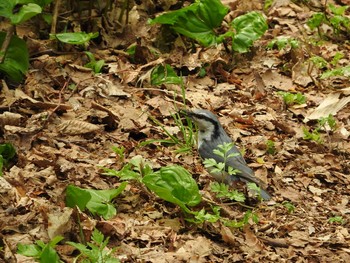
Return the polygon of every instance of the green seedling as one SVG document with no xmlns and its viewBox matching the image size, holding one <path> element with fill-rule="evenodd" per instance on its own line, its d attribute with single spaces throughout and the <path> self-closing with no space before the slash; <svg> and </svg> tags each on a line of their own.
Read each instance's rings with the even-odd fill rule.
<svg viewBox="0 0 350 263">
<path fill-rule="evenodd" d="M 225 143 L 221 145 L 218 145 L 217 149 L 213 149 L 213 153 L 223 158 L 223 162 L 218 162 L 213 158 L 208 158 L 203 161 L 204 166 L 211 172 L 209 173 L 217 174 L 221 174 L 221 177 L 224 178 L 227 176 L 235 176 L 240 171 L 232 167 L 227 165 L 229 159 L 239 155 L 240 154 L 231 151 L 235 143 L 231 142 L 232 143 Z M 218 197 L 223 197 L 240 202 L 244 202 L 245 199 L 244 194 L 240 193 L 237 191 L 229 191 L 228 186 L 224 184 L 214 183 L 212 185 L 212 191 L 216 193 Z M 258 194 L 260 199 L 260 188 L 253 183 L 247 183 L 247 187 Z"/>
<path fill-rule="evenodd" d="M 337 128 L 337 124 L 336 119 L 332 116 L 334 115 L 330 114 L 326 117 L 322 117 L 316 121 L 318 121 L 318 129 L 324 128 L 322 129 L 327 130 L 327 126 L 334 132 Z"/>
<path fill-rule="evenodd" d="M 0 144 L 0 175 L 1 177 L 3 173 L 2 172 L 4 167 L 8 167 L 9 163 L 16 155 L 16 151 L 13 145 L 9 143 L 4 143 L 6 144 Z"/>
<path fill-rule="evenodd" d="M 116 153 L 118 156 L 121 162 L 124 163 L 125 155 L 125 147 L 121 146 L 122 147 L 112 146 L 112 151 Z"/>
<path fill-rule="evenodd" d="M 87 55 L 90 61 L 90 62 L 84 65 L 85 67 L 90 68 L 97 74 L 97 73 L 101 73 L 101 71 L 104 65 L 105 65 L 105 61 L 103 60 L 98 60 L 97 62 L 94 56 L 91 52 L 87 51 L 83 52 Z"/>
<path fill-rule="evenodd" d="M 251 210 L 248 210 L 245 214 L 242 220 L 238 221 L 234 220 L 226 221 L 224 222 L 226 226 L 231 227 L 238 228 L 242 228 L 246 225 L 248 224 L 250 219 L 256 224 L 259 222 L 259 218 L 257 214 L 252 212 Z"/>
<path fill-rule="evenodd" d="M 88 209 L 92 214 L 101 216 L 106 220 L 111 218 L 116 215 L 117 211 L 112 202 L 112 200 L 116 197 L 126 188 L 127 182 L 123 182 L 117 189 L 103 190 L 99 190 L 85 189 L 70 185 L 66 188 L 66 206 L 73 208 L 77 206 L 82 210 Z"/>
<path fill-rule="evenodd" d="M 140 183 L 142 182 L 143 177 L 144 177 L 149 174 L 153 173 L 153 169 L 152 169 L 150 164 L 141 156 L 137 155 L 139 156 L 134 156 L 128 163 L 124 165 L 122 169 L 118 171 L 117 170 L 101 167 L 105 171 L 104 175 L 111 176 L 116 176 L 120 178 L 120 180 L 125 181 L 136 181 Z"/>
<path fill-rule="evenodd" d="M 286 104 L 286 105 L 290 106 L 291 105 L 298 104 L 300 105 L 305 103 L 306 101 L 306 97 L 302 94 L 299 92 L 295 94 L 293 93 L 280 91 L 276 93 L 280 95 L 281 95 L 283 99 Z"/>
<path fill-rule="evenodd" d="M 333 31 L 336 36 L 338 36 L 342 33 L 347 34 L 350 30 L 350 19 L 344 15 L 349 6 L 336 6 L 332 4 L 328 4 L 327 9 L 324 13 L 320 12 L 313 14 L 311 18 L 307 22 L 307 24 L 311 30 L 317 29 L 319 36 L 322 37 L 324 33 L 322 30 L 322 25 L 325 24 L 333 28 Z"/>
<path fill-rule="evenodd" d="M 37 244 L 18 244 L 18 246 L 17 253 L 28 257 L 32 257 L 36 260 L 40 262 L 60 263 L 62 262 L 59 257 L 58 253 L 56 252 L 55 247 L 62 239 L 63 241 L 63 237 L 59 236 L 54 237 L 49 243 L 45 244 L 43 241 L 39 240 L 38 239 L 35 243 Z"/>
<path fill-rule="evenodd" d="M 221 219 L 222 219 L 220 215 L 220 207 L 218 206 L 211 206 L 213 213 L 208 213 L 204 208 L 200 210 L 201 211 L 195 213 L 193 218 L 186 218 L 186 221 L 198 224 L 203 224 L 201 223 L 207 222 L 214 223 Z"/>
<path fill-rule="evenodd" d="M 317 129 L 314 130 L 310 132 L 308 129 L 309 128 L 303 127 L 302 129 L 304 134 L 303 139 L 308 140 L 310 140 L 318 143 L 321 144 L 323 143 L 323 141 L 320 134 L 319 133 Z"/>
<path fill-rule="evenodd" d="M 276 153 L 276 151 L 275 142 L 271 140 L 267 140 L 266 143 L 266 149 L 267 153 L 272 154 L 270 155 L 275 155 Z"/>
<path fill-rule="evenodd" d="M 329 224 L 330 223 L 334 223 L 345 224 L 346 221 L 344 220 L 342 216 L 335 216 L 328 219 Z"/>
<path fill-rule="evenodd" d="M 339 76 L 350 77 L 350 65 L 348 66 L 347 66 L 330 70 L 325 71 L 320 77 L 322 79 L 324 79 L 332 77 Z"/>
<path fill-rule="evenodd" d="M 91 238 L 92 242 L 89 242 L 85 245 L 80 243 L 72 242 L 65 242 L 67 244 L 74 247 L 80 251 L 80 255 L 77 256 L 74 262 L 95 263 L 118 263 L 120 262 L 117 258 L 113 257 L 113 253 L 115 252 L 116 248 L 109 250 L 108 251 L 107 246 L 109 241 L 109 237 L 105 238 L 101 232 L 94 228 Z"/>
<path fill-rule="evenodd" d="M 275 39 L 274 39 L 268 43 L 267 48 L 268 49 L 273 49 L 275 46 L 279 50 L 290 48 L 298 48 L 299 46 L 299 41 L 296 39 L 289 37 L 279 37 Z"/>
<path fill-rule="evenodd" d="M 225 143 L 221 145 L 218 145 L 218 148 L 213 150 L 213 153 L 223 158 L 223 162 L 218 162 L 213 158 L 209 158 L 204 160 L 203 163 L 205 167 L 206 168 L 210 170 L 210 172 L 214 173 L 218 173 L 222 174 L 223 177 L 226 176 L 238 174 L 239 170 L 235 169 L 230 166 L 226 167 L 227 160 L 234 157 L 239 155 L 239 153 L 230 152 L 234 145 L 234 143 Z"/>
<path fill-rule="evenodd" d="M 319 56 L 313 56 L 309 59 L 317 68 L 322 69 L 327 67 L 328 63 L 325 59 Z"/>
<path fill-rule="evenodd" d="M 282 202 L 282 204 L 287 210 L 289 214 L 290 212 L 290 214 L 294 212 L 295 211 L 295 207 L 293 203 L 287 201 L 283 201 L 285 202 Z"/>
<path fill-rule="evenodd" d="M 216 45 L 223 42 L 227 38 L 232 38 L 232 50 L 239 52 L 247 52 L 252 44 L 264 34 L 268 27 L 264 16 L 258 12 L 251 12 L 235 18 L 229 26 L 229 30 L 226 32 L 220 35 L 216 33 L 221 25 L 225 16 L 229 9 L 222 4 L 220 0 L 199 0 L 192 4 L 179 10 L 171 11 L 161 15 L 150 21 L 151 24 L 157 24 L 169 25 L 172 30 L 179 34 L 183 35 L 196 41 L 201 45 L 205 47 Z"/>
<path fill-rule="evenodd" d="M 245 201 L 245 197 L 243 193 L 239 192 L 236 190 L 230 190 L 228 185 L 223 183 L 214 182 L 210 184 L 211 191 L 215 193 L 217 198 L 227 198 L 230 200 L 236 201 L 239 202 L 243 202 Z"/>
</svg>

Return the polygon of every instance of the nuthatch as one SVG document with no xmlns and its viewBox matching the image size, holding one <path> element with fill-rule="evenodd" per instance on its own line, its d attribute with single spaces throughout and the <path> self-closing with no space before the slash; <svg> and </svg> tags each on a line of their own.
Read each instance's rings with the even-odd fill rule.
<svg viewBox="0 0 350 263">
<path fill-rule="evenodd" d="M 222 145 L 225 143 L 232 143 L 232 139 L 227 134 L 220 123 L 216 115 L 209 111 L 201 109 L 196 109 L 189 111 L 183 111 L 187 116 L 191 118 L 198 128 L 198 150 L 202 160 L 211 158 L 215 159 L 217 163 L 225 161 L 221 156 L 214 154 L 213 150 L 218 148 L 218 145 Z M 270 201 L 271 197 L 265 189 L 263 182 L 255 176 L 253 170 L 249 167 L 247 165 L 243 157 L 237 148 L 234 146 L 229 150 L 228 155 L 234 152 L 234 156 L 227 159 L 226 162 L 226 171 L 228 166 L 239 171 L 234 175 L 225 174 L 221 173 L 211 174 L 217 181 L 231 185 L 233 181 L 238 180 L 236 179 L 246 182 L 252 182 L 256 184 L 260 187 L 260 194 L 263 199 Z"/>
</svg>

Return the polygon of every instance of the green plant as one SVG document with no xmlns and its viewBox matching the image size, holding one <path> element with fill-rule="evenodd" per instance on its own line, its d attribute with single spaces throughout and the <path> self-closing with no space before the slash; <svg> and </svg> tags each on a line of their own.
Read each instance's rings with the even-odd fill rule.
<svg viewBox="0 0 350 263">
<path fill-rule="evenodd" d="M 15 26 L 24 22 L 41 13 L 43 7 L 51 2 L 53 0 L 44 0 L 40 1 L 36 0 L 0 0 L 0 19 L 3 17 L 9 20 L 12 26 L 6 32 L 0 32 L 0 50 L 5 51 L 0 53 L 0 72 L 4 73 L 8 78 L 16 82 L 21 82 L 29 67 L 29 54 L 26 42 L 14 35 L 15 30 Z"/>
<path fill-rule="evenodd" d="M 119 147 L 115 146 L 112 146 L 111 148 L 113 152 L 115 152 L 119 157 L 119 158 L 123 164 L 125 157 L 125 147 L 123 146 Z"/>
<path fill-rule="evenodd" d="M 91 39 L 95 38 L 99 36 L 99 33 L 97 32 L 93 33 L 79 32 L 75 32 L 69 33 L 62 33 L 54 34 L 50 34 L 50 38 L 51 40 L 56 39 L 63 43 L 74 45 L 83 45 L 86 47 Z"/>
<path fill-rule="evenodd" d="M 211 206 L 211 208 L 213 212 L 213 214 L 208 213 L 204 208 L 199 211 L 195 213 L 193 218 L 186 218 L 186 221 L 198 224 L 203 224 L 201 223 L 207 222 L 214 223 L 221 219 L 222 219 L 220 215 L 220 207 L 218 206 Z"/>
<path fill-rule="evenodd" d="M 9 143 L 4 143 L 6 144 L 0 144 L 0 176 L 2 176 L 2 172 L 4 167 L 7 167 L 9 163 L 16 155 L 16 151 L 13 145 Z"/>
<path fill-rule="evenodd" d="M 177 84 L 182 85 L 183 81 L 181 77 L 179 77 L 171 66 L 167 64 L 164 65 L 166 66 L 160 65 L 155 66 L 151 72 L 151 83 L 152 85 L 171 84 Z"/>
<path fill-rule="evenodd" d="M 177 153 L 184 152 L 188 152 L 192 150 L 195 140 L 193 125 L 191 121 L 188 117 L 185 117 L 186 123 L 185 126 L 180 110 L 178 112 L 171 114 L 175 122 L 175 124 L 179 129 L 182 136 L 178 136 L 173 134 L 165 128 L 165 126 L 155 118 L 151 116 L 149 118 L 162 129 L 162 130 L 170 139 L 153 139 L 142 142 L 139 146 L 145 146 L 154 143 L 158 142 L 164 144 L 175 145 L 179 148 L 174 151 Z"/>
<path fill-rule="evenodd" d="M 293 203 L 287 201 L 283 201 L 285 202 L 282 202 L 282 205 L 287 209 L 288 213 L 293 213 L 295 211 L 295 207 Z"/>
<path fill-rule="evenodd" d="M 255 223 L 257 223 L 259 222 L 259 218 L 257 214 L 252 212 L 251 210 L 248 210 L 243 217 L 243 219 L 239 221 L 234 220 L 226 221 L 224 222 L 226 226 L 230 227 L 241 228 L 248 224 L 250 219 Z"/>
<path fill-rule="evenodd" d="M 186 212 L 191 214 L 193 212 L 189 210 L 187 206 L 195 206 L 201 202 L 201 196 L 199 192 L 198 186 L 196 182 L 191 175 L 186 169 L 181 166 L 175 165 L 163 167 L 158 171 L 154 172 L 144 176 L 142 181 L 146 186 L 146 187 L 152 191 L 164 200 L 176 204 L 182 208 Z"/>
<path fill-rule="evenodd" d="M 97 62 L 94 56 L 91 52 L 87 51 L 83 52 L 87 55 L 90 61 L 90 62 L 84 65 L 85 67 L 90 68 L 95 72 L 93 73 L 100 73 L 102 69 L 105 64 L 105 61 L 103 60 L 98 60 Z"/>
<path fill-rule="evenodd" d="M 268 153 L 272 155 L 276 154 L 276 151 L 275 142 L 271 140 L 267 140 L 266 143 L 266 149 L 267 153 Z"/>
<path fill-rule="evenodd" d="M 312 16 L 307 22 L 307 24 L 312 31 L 317 28 L 318 34 L 322 37 L 324 33 L 321 28 L 322 24 L 325 24 L 333 28 L 334 34 L 338 36 L 342 32 L 348 33 L 350 30 L 350 19 L 344 15 L 349 6 L 336 6 L 332 4 L 328 4 L 324 12 L 318 12 L 312 15 Z"/>
<path fill-rule="evenodd" d="M 105 219 L 109 219 L 116 215 L 116 209 L 111 202 L 114 198 L 120 194 L 125 188 L 128 182 L 123 182 L 117 189 L 101 190 L 84 189 L 71 185 L 68 186 L 66 190 L 66 205 L 73 208 L 77 205 L 82 212 L 86 208 L 93 214 L 97 214 L 101 216 Z"/>
<path fill-rule="evenodd" d="M 293 93 L 280 91 L 276 93 L 280 95 L 281 95 L 285 103 L 289 106 L 294 104 L 298 104 L 300 105 L 305 103 L 306 101 L 306 97 L 302 94 L 299 92 L 295 94 Z"/>
<path fill-rule="evenodd" d="M 306 127 L 303 127 L 304 139 L 314 141 L 318 143 L 323 143 L 323 141 L 319 132 L 319 131 L 323 129 L 324 130 L 328 133 L 327 125 L 333 132 L 337 129 L 337 124 L 336 120 L 333 116 L 333 115 L 330 114 L 326 117 L 322 117 L 316 121 L 318 122 L 318 123 L 315 129 L 310 132 Z"/>
<path fill-rule="evenodd" d="M 11 24 L 16 25 L 17 25 L 24 22 L 28 20 L 34 16 L 41 13 L 42 9 L 38 4 L 39 1 L 32 0 L 2 0 L 0 3 L 0 16 L 2 16 L 10 20 Z M 51 1 L 47 1 L 46 0 L 47 4 L 51 2 L 52 0 Z M 46 3 L 43 3 L 43 7 L 46 4 Z"/>
<path fill-rule="evenodd" d="M 35 243 L 37 244 L 23 244 L 19 243 L 18 246 L 17 253 L 28 257 L 33 257 L 38 261 L 44 263 L 44 262 L 57 263 L 64 262 L 62 261 L 61 261 L 55 249 L 56 244 L 63 240 L 63 237 L 59 236 L 54 237 L 49 243 L 45 244 L 43 241 L 39 240 L 38 239 Z"/>
<path fill-rule="evenodd" d="M 329 224 L 330 223 L 335 223 L 344 224 L 345 222 L 345 221 L 342 216 L 335 216 L 328 219 Z"/>
<path fill-rule="evenodd" d="M 274 48 L 276 46 L 278 49 L 279 50 L 285 49 L 289 47 L 292 48 L 298 48 L 299 46 L 299 41 L 296 39 L 290 37 L 286 37 L 282 36 L 274 39 L 267 44 L 267 48 L 270 49 Z"/>
<path fill-rule="evenodd" d="M 230 25 L 230 29 L 223 34 L 219 35 L 216 32 L 222 22 L 224 17 L 228 12 L 228 8 L 223 5 L 220 0 L 199 0 L 192 4 L 179 10 L 171 11 L 161 15 L 150 21 L 151 25 L 156 23 L 169 25 L 175 32 L 195 40 L 201 45 L 206 47 L 216 45 L 223 42 L 227 38 L 232 38 L 232 50 L 239 52 L 247 52 L 254 41 L 261 37 L 268 28 L 266 21 L 262 14 L 257 12 L 251 12 L 234 19 Z"/>
<path fill-rule="evenodd" d="M 323 141 L 320 134 L 319 135 L 318 129 L 315 129 L 310 132 L 308 129 L 309 128 L 303 127 L 302 129 L 304 134 L 303 139 L 308 140 L 314 141 L 320 144 L 324 143 L 323 142 Z"/>
<path fill-rule="evenodd" d="M 328 70 L 323 73 L 320 78 L 323 79 L 330 78 L 328 77 L 341 76 L 350 77 L 350 65 L 348 66 L 347 66 L 339 68 Z"/>
<path fill-rule="evenodd" d="M 209 158 L 204 160 L 203 163 L 205 167 L 206 168 L 210 170 L 210 172 L 215 173 L 220 173 L 223 177 L 226 176 L 238 174 L 239 170 L 232 168 L 234 167 L 228 166 L 226 170 L 226 164 L 228 159 L 239 155 L 239 153 L 230 153 L 230 151 L 233 147 L 235 143 L 225 143 L 221 145 L 218 145 L 218 148 L 213 150 L 213 153 L 223 158 L 223 162 L 218 162 L 213 158 Z"/>
<path fill-rule="evenodd" d="M 162 199 L 169 202 L 176 204 L 189 214 L 193 214 L 193 212 L 189 210 L 187 206 L 196 206 L 201 200 L 201 196 L 196 182 L 185 168 L 177 165 L 171 165 L 161 168 L 157 171 L 153 171 L 151 167 L 140 155 L 131 159 L 129 163 L 125 164 L 123 168 L 119 171 L 103 168 L 106 173 L 104 174 L 111 176 L 117 176 L 122 180 L 134 180 L 144 185 Z"/>
<path fill-rule="evenodd" d="M 324 128 L 322 129 L 327 130 L 327 125 L 333 131 L 335 131 L 337 128 L 337 124 L 336 119 L 332 116 L 334 115 L 330 114 L 326 117 L 322 117 L 316 121 L 318 121 L 318 129 Z"/>
<path fill-rule="evenodd" d="M 211 191 L 215 193 L 216 193 L 216 197 L 221 198 L 226 198 L 239 202 L 243 202 L 245 201 L 245 197 L 243 193 L 239 192 L 236 190 L 229 190 L 229 186 L 228 185 L 223 183 L 214 182 L 210 184 Z"/>
<path fill-rule="evenodd" d="M 65 243 L 74 247 L 80 251 L 80 255 L 77 256 L 74 262 L 78 262 L 91 263 L 119 263 L 120 261 L 112 255 L 115 252 L 116 248 L 114 248 L 111 250 L 107 250 L 107 245 L 109 241 L 109 237 L 105 238 L 101 232 L 94 228 L 91 238 L 92 242 L 89 242 L 85 245 L 80 243 L 72 242 L 67 242 Z"/>
</svg>

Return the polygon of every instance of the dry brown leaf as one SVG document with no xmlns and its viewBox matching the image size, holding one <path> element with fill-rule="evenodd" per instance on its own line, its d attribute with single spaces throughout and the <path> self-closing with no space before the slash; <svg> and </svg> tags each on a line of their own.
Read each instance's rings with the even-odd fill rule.
<svg viewBox="0 0 350 263">
<path fill-rule="evenodd" d="M 97 125 L 82 121 L 76 120 L 69 120 L 65 121 L 62 121 L 58 126 L 60 133 L 70 135 L 77 135 L 95 132 L 101 130 L 101 127 Z"/>
</svg>

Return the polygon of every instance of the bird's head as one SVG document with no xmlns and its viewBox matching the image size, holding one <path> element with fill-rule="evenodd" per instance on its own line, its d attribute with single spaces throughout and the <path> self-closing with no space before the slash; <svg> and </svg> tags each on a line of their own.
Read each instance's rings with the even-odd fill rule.
<svg viewBox="0 0 350 263">
<path fill-rule="evenodd" d="M 210 140 L 219 136 L 220 134 L 221 129 L 222 129 L 218 119 L 215 114 L 207 110 L 199 109 L 193 109 L 195 110 L 188 111 L 184 111 L 185 114 L 197 125 L 199 133 L 198 139 L 200 144 L 202 140 Z"/>
</svg>

